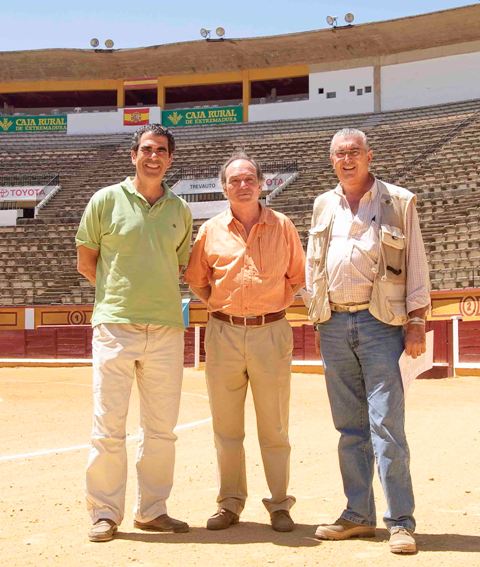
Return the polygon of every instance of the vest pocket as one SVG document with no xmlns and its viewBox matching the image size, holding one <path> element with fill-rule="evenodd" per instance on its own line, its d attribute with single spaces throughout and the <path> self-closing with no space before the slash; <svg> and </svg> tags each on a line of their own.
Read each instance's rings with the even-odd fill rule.
<svg viewBox="0 0 480 567">
<path fill-rule="evenodd" d="M 325 252 L 327 236 L 327 231 L 328 225 L 322 224 L 317 226 L 313 227 L 309 230 L 309 234 L 312 243 L 312 247 L 313 257 L 316 263 L 321 262 L 324 256 Z"/>
<path fill-rule="evenodd" d="M 308 317 L 313 323 L 326 321 L 330 316 L 330 309 L 328 299 L 327 279 L 325 266 L 326 254 L 328 243 L 328 224 L 320 224 L 309 229 L 309 236 L 311 244 L 311 251 L 313 259 L 312 288 L 312 295 L 310 303 L 308 306 Z"/>
<path fill-rule="evenodd" d="M 389 281 L 380 281 L 375 282 L 372 292 L 369 310 L 374 317 L 387 324 L 394 325 L 404 325 L 407 319 L 405 289 L 405 285 L 401 283 L 396 283 Z"/>
<path fill-rule="evenodd" d="M 404 280 L 405 276 L 404 272 L 404 260 L 406 241 L 405 236 L 399 228 L 388 225 L 381 225 L 381 246 L 383 258 L 385 263 L 384 268 L 383 278 L 392 281 Z"/>
<path fill-rule="evenodd" d="M 402 231 L 398 228 L 390 225 L 381 225 L 381 239 L 383 243 L 395 249 L 402 250 L 405 248 L 405 236 Z"/>
<path fill-rule="evenodd" d="M 325 271 L 313 279 L 313 291 L 310 303 L 308 306 L 308 319 L 314 323 L 320 323 L 328 319 L 331 313 L 328 299 L 327 280 L 325 273 Z"/>
</svg>

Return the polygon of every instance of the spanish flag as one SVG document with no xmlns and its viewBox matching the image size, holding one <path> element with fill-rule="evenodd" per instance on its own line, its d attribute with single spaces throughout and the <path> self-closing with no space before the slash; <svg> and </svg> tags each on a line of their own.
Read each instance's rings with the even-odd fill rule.
<svg viewBox="0 0 480 567">
<path fill-rule="evenodd" d="M 149 108 L 134 108 L 130 109 L 124 108 L 124 120 L 123 122 L 125 126 L 137 126 L 144 125 L 149 123 Z"/>
</svg>

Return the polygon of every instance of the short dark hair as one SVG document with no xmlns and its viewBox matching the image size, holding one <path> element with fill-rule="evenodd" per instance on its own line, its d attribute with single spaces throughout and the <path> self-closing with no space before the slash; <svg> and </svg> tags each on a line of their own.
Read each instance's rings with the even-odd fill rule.
<svg viewBox="0 0 480 567">
<path fill-rule="evenodd" d="M 242 151 L 238 151 L 233 154 L 221 167 L 219 174 L 220 180 L 223 187 L 225 187 L 226 183 L 226 170 L 231 163 L 238 160 L 245 160 L 251 163 L 255 167 L 257 178 L 260 184 L 264 182 L 264 175 L 262 169 L 260 165 L 256 160 L 252 158 Z"/>
<path fill-rule="evenodd" d="M 172 132 L 168 128 L 164 127 L 160 124 L 156 123 L 152 123 L 143 126 L 136 131 L 133 135 L 131 143 L 131 150 L 136 151 L 138 150 L 141 137 L 144 133 L 151 132 L 156 135 L 161 136 L 166 136 L 168 143 L 168 149 L 170 156 L 175 150 L 175 141 Z"/>
</svg>

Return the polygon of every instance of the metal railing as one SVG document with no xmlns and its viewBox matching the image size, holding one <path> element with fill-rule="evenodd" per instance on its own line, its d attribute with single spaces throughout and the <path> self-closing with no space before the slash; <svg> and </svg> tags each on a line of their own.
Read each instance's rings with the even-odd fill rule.
<svg viewBox="0 0 480 567">
<path fill-rule="evenodd" d="M 53 185 L 59 185 L 59 174 L 49 174 L 8 174 L 0 175 L 0 186 L 7 187 L 16 187 L 39 186 L 47 187 Z"/>
<path fill-rule="evenodd" d="M 201 202 L 218 201 L 225 200 L 225 195 L 220 192 L 202 193 L 196 192 L 198 193 L 184 193 L 179 195 L 186 201 L 189 202 Z"/>
<path fill-rule="evenodd" d="M 36 215 L 53 197 L 60 189 L 60 174 L 55 174 L 44 187 L 44 191 L 46 194 L 45 198 L 36 206 L 35 211 Z M 51 191 L 48 187 L 52 187 Z"/>
<path fill-rule="evenodd" d="M 221 165 L 210 165 L 208 166 L 191 166 L 181 167 L 170 174 L 170 179 L 190 179 L 213 178 L 218 177 Z M 285 173 L 298 171 L 298 164 L 297 160 L 272 160 L 259 163 L 264 172 L 273 173 Z"/>
<path fill-rule="evenodd" d="M 438 140 L 434 141 L 431 145 L 426 147 L 416 155 L 414 159 L 402 167 L 395 175 L 395 177 L 392 182 L 400 184 L 411 174 L 413 169 L 426 160 L 431 156 L 433 156 L 442 150 L 445 146 L 451 142 L 469 126 L 480 119 L 480 110 L 477 110 L 460 122 L 455 125 Z"/>
</svg>

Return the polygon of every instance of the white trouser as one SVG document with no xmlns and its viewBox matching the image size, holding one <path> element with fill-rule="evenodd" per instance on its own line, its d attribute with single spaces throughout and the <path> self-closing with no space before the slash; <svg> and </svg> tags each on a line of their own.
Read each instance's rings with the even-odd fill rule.
<svg viewBox="0 0 480 567">
<path fill-rule="evenodd" d="M 87 468 L 87 508 L 94 523 L 99 519 L 108 518 L 119 524 L 123 520 L 127 476 L 126 421 L 132 384 L 136 376 L 140 402 L 140 438 L 136 463 L 138 482 L 138 494 L 135 510 L 135 519 L 141 522 L 147 522 L 166 512 L 166 501 L 172 488 L 175 456 L 175 445 L 176 436 L 173 431 L 178 418 L 183 370 L 184 334 L 182 329 L 151 324 L 99 324 L 94 329 L 92 343 L 93 369 L 93 420 L 92 443 Z"/>
</svg>

